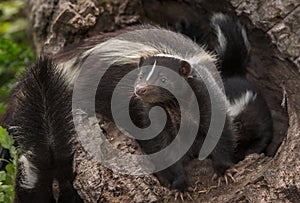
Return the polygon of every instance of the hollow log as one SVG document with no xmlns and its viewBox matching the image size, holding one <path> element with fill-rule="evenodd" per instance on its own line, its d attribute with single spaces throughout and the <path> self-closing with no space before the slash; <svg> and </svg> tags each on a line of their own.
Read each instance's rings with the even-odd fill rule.
<svg viewBox="0 0 300 203">
<path fill-rule="evenodd" d="M 192 195 L 195 202 L 299 202 L 300 198 L 300 40 L 300 0 L 273 1 L 265 0 L 228 0 L 224 1 L 212 0 L 163 0 L 51 0 L 46 1 L 38 0 L 26 0 L 33 44 L 37 55 L 44 54 L 52 55 L 58 52 L 67 45 L 104 32 L 112 32 L 133 25 L 144 23 L 153 23 L 168 27 L 176 26 L 178 20 L 192 19 L 203 29 L 209 31 L 209 19 L 214 12 L 236 13 L 247 29 L 248 36 L 252 47 L 251 52 L 252 59 L 248 69 L 248 76 L 262 91 L 271 110 L 274 123 L 274 138 L 268 149 L 268 156 L 252 154 L 235 166 L 239 172 L 234 183 L 217 187 L 215 183 L 210 180 L 213 173 L 209 161 L 193 161 L 188 167 L 188 173 L 194 188 Z M 77 175 L 74 185 L 85 202 L 175 202 L 169 190 L 161 185 L 154 175 L 134 176 L 115 174 L 109 169 L 94 161 L 82 147 L 78 144 L 76 152 L 76 169 Z M 142 153 L 136 143 L 125 136 L 110 122 L 101 123 L 103 130 L 99 132 L 111 137 L 115 147 L 124 149 L 130 153 Z M 83 116 L 78 118 L 84 121 L 87 117 Z M 88 132 L 95 129 L 84 129 Z"/>
</svg>

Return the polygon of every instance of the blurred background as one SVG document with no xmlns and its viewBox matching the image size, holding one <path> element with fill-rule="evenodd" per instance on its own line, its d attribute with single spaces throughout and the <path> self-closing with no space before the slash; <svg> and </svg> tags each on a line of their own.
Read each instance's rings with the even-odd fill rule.
<svg viewBox="0 0 300 203">
<path fill-rule="evenodd" d="M 26 28 L 27 28 L 27 20 L 25 16 L 24 7 L 24 2 L 21 0 L 12 0 L 8 1 L 4 0 L 0 0 L 0 117 L 2 115 L 8 99 L 9 92 L 14 86 L 18 77 L 19 77 L 24 70 L 26 66 L 33 62 L 34 55 L 29 40 Z"/>
<path fill-rule="evenodd" d="M 27 18 L 25 17 L 24 6 L 24 2 L 21 0 L 12 0 L 8 1 L 4 0 L 0 0 L 0 119 L 3 114 L 8 101 L 10 92 L 15 85 L 18 78 L 24 71 L 26 66 L 27 66 L 33 62 L 34 56 L 27 29 Z M 6 171 L 0 171 L 0 202 L 11 203 L 14 199 L 14 181 L 16 172 L 17 158 L 17 151 L 14 145 L 14 141 L 0 125 L 0 141 L 1 145 L 10 150 L 11 159 L 5 161 L 8 163 L 5 168 Z"/>
</svg>

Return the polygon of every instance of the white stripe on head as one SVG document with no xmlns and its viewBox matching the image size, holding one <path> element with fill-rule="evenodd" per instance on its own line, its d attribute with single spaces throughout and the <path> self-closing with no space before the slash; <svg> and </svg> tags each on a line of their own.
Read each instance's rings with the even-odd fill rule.
<svg viewBox="0 0 300 203">
<path fill-rule="evenodd" d="M 240 114 L 246 107 L 249 103 L 250 102 L 255 100 L 257 95 L 258 94 L 251 92 L 253 91 L 247 90 L 246 93 L 242 94 L 242 96 L 236 99 L 235 98 L 233 102 L 230 102 L 230 105 L 228 109 L 228 112 L 230 116 L 234 117 Z"/>
<path fill-rule="evenodd" d="M 156 67 L 156 59 L 151 70 L 146 79 L 147 82 L 153 74 Z"/>
<path fill-rule="evenodd" d="M 23 188 L 28 189 L 32 189 L 34 188 L 37 181 L 38 180 L 37 169 L 24 155 L 21 155 L 19 159 L 19 163 L 21 164 L 21 172 L 22 176 L 20 182 L 20 186 Z"/>
</svg>

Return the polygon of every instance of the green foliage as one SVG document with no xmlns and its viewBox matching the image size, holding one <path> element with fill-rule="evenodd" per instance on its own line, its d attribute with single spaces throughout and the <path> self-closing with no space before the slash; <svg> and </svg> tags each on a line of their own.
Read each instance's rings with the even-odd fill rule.
<svg viewBox="0 0 300 203">
<path fill-rule="evenodd" d="M 0 202 L 10 203 L 13 202 L 14 198 L 14 185 L 16 174 L 16 169 L 18 157 L 18 154 L 16 149 L 13 144 L 14 144 L 14 140 L 12 138 L 7 132 L 7 131 L 0 126 L 0 143 L 2 147 L 8 149 L 10 153 L 11 159 L 9 160 L 3 160 L 1 161 L 6 161 L 8 163 L 5 167 L 6 171 L 0 171 Z"/>
<path fill-rule="evenodd" d="M 15 85 L 17 79 L 24 71 L 26 66 L 32 62 L 34 56 L 28 41 L 26 31 L 27 23 L 22 9 L 24 4 L 24 0 L 0 0 L 0 118 L 3 113 L 7 102 L 9 93 Z M 0 143 L 2 147 L 9 150 L 11 158 L 10 160 L 0 160 L 7 162 L 7 164 L 4 171 L 0 171 L 0 202 L 10 203 L 13 202 L 14 196 L 14 186 L 18 154 L 16 149 L 14 146 L 14 141 L 10 135 L 0 125 Z"/>
<path fill-rule="evenodd" d="M 4 1 L 0 2 L 0 35 L 5 38 L 16 40 L 16 39 L 20 40 L 24 39 L 24 29 L 25 31 L 27 26 L 27 22 L 25 19 L 22 15 L 22 10 L 20 9 L 24 6 L 24 1 L 20 0 L 15 0 L 11 1 Z"/>
<path fill-rule="evenodd" d="M 23 1 L 19 0 L 15 0 L 13 1 L 1 1 L 0 4 L 0 118 L 3 113 L 6 105 L 9 93 L 14 86 L 16 82 L 16 78 L 21 75 L 24 71 L 26 66 L 33 60 L 33 53 L 29 44 L 27 40 L 26 33 L 26 28 L 27 24 L 23 15 L 21 11 L 22 11 Z"/>
</svg>

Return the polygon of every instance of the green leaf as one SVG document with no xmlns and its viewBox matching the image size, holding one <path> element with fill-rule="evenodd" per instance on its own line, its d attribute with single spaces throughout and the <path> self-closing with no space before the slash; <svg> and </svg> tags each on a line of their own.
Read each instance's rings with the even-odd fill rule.
<svg viewBox="0 0 300 203">
<path fill-rule="evenodd" d="M 11 185 L 14 181 L 16 172 L 16 166 L 11 163 L 9 164 L 7 164 L 5 168 L 6 168 L 7 171 L 6 176 L 6 181 L 7 183 L 11 183 Z"/>
<path fill-rule="evenodd" d="M 2 181 L 6 180 L 6 175 L 5 171 L 0 171 L 0 181 Z"/>
<path fill-rule="evenodd" d="M 9 24 L 6 28 L 6 30 L 1 30 L 0 28 L 0 34 L 4 33 L 5 31 L 5 33 L 4 37 L 9 38 L 9 35 L 26 29 L 27 25 L 27 21 L 23 19 L 18 19 L 14 22 Z"/>
<path fill-rule="evenodd" d="M 0 3 L 0 9 L 2 12 L 2 14 L 1 19 L 3 20 L 7 20 L 9 19 L 14 15 L 18 13 L 21 7 L 24 3 L 22 1 L 18 0 L 14 1 L 5 1 Z"/>
<path fill-rule="evenodd" d="M 13 188 L 13 186 L 11 185 L 2 185 L 1 187 L 2 191 L 6 192 L 10 192 Z"/>
<path fill-rule="evenodd" d="M 0 202 L 4 202 L 4 193 L 2 192 L 0 192 Z"/>
<path fill-rule="evenodd" d="M 12 138 L 5 129 L 0 126 L 0 142 L 2 146 L 3 147 L 7 149 L 10 149 L 12 146 L 14 142 L 14 140 Z"/>
</svg>

